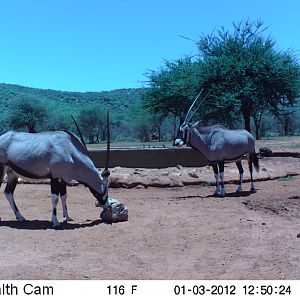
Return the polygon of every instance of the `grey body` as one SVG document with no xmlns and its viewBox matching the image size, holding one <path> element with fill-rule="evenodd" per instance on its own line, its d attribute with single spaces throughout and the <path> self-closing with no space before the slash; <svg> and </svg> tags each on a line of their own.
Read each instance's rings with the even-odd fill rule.
<svg viewBox="0 0 300 300">
<path fill-rule="evenodd" d="M 241 162 L 243 158 L 247 157 L 251 179 L 251 192 L 255 191 L 252 172 L 253 170 L 252 165 L 253 163 L 257 171 L 259 170 L 258 160 L 255 151 L 255 141 L 252 135 L 247 131 L 242 129 L 238 130 L 230 130 L 220 125 L 206 126 L 201 126 L 198 122 L 194 124 L 183 124 L 180 128 L 178 136 L 174 143 L 177 146 L 181 146 L 185 144 L 199 151 L 203 154 L 213 167 L 216 183 L 215 195 L 224 196 L 226 192 L 224 186 L 224 163 L 227 162 L 235 161 L 239 171 L 240 177 L 237 192 L 242 192 L 243 167 Z"/>
<path fill-rule="evenodd" d="M 255 191 L 252 172 L 253 170 L 252 163 L 258 172 L 259 168 L 259 165 L 257 156 L 255 152 L 255 142 L 253 137 L 247 130 L 230 130 L 220 125 L 206 126 L 201 126 L 198 122 L 192 125 L 191 121 L 204 100 L 209 96 L 209 91 L 194 111 L 193 110 L 197 103 L 197 101 L 203 90 L 202 89 L 189 108 L 184 121 L 180 126 L 177 137 L 173 144 L 176 146 L 181 146 L 186 145 L 190 146 L 203 154 L 212 165 L 216 182 L 216 186 L 215 195 L 219 195 L 223 197 L 225 195 L 224 180 L 224 163 L 227 161 L 235 161 L 239 171 L 240 176 L 239 181 L 239 185 L 236 191 L 239 193 L 242 192 L 243 167 L 241 161 L 245 155 L 248 161 L 248 162 L 251 179 L 251 192 Z"/>
<path fill-rule="evenodd" d="M 40 179 L 47 178 L 51 179 L 51 195 L 53 206 L 52 222 L 55 227 L 59 225 L 56 216 L 56 205 L 60 194 L 62 200 L 64 217 L 66 221 L 70 220 L 66 206 L 66 184 L 73 180 L 75 180 L 88 186 L 101 205 L 106 205 L 108 199 L 107 190 L 108 186 L 106 181 L 97 170 L 89 156 L 87 151 L 78 139 L 73 133 L 65 131 L 59 131 L 36 133 L 30 133 L 9 131 L 0 136 L 0 176 L 1 184 L 5 173 L 7 173 L 8 182 L 5 190 L 5 194 L 18 219 L 21 221 L 25 219 L 20 213 L 17 208 L 14 201 L 13 194 L 17 181 L 18 176 L 35 179 Z"/>
<path fill-rule="evenodd" d="M 202 152 L 209 162 L 230 161 L 239 160 L 244 155 L 248 153 L 255 153 L 255 142 L 253 136 L 247 131 L 242 129 L 236 130 L 230 130 L 219 125 L 209 126 L 202 126 L 197 123 L 189 127 L 189 142 L 190 146 Z"/>
</svg>

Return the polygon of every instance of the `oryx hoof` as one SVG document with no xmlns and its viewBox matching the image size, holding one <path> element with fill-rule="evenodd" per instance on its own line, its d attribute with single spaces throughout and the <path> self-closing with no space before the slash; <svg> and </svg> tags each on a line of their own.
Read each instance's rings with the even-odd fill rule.
<svg viewBox="0 0 300 300">
<path fill-rule="evenodd" d="M 219 197 L 220 193 L 220 190 L 215 190 L 213 194 L 214 197 Z"/>
<path fill-rule="evenodd" d="M 250 193 L 256 193 L 256 189 L 255 188 L 251 188 Z"/>
<path fill-rule="evenodd" d="M 52 228 L 55 229 L 60 229 L 61 228 L 61 224 L 56 220 L 51 220 Z"/>
<path fill-rule="evenodd" d="M 242 188 L 238 187 L 236 190 L 237 195 L 238 194 L 241 194 L 242 192 Z"/>
<path fill-rule="evenodd" d="M 52 228 L 56 230 L 58 230 L 62 229 L 62 227 L 60 223 L 56 224 L 53 224 L 52 222 Z"/>
<path fill-rule="evenodd" d="M 226 191 L 224 190 L 220 192 L 219 197 L 224 198 L 226 194 Z"/>
<path fill-rule="evenodd" d="M 70 217 L 64 217 L 63 222 L 64 223 L 71 221 L 75 221 Z"/>
<path fill-rule="evenodd" d="M 27 220 L 20 214 L 17 214 L 16 216 L 16 220 L 18 220 L 19 222 L 23 222 Z"/>
</svg>

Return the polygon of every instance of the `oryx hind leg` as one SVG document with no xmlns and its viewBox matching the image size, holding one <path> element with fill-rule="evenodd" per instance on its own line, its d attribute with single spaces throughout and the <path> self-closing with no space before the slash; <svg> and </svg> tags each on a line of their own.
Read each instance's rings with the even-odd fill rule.
<svg viewBox="0 0 300 300">
<path fill-rule="evenodd" d="M 215 191 L 213 195 L 215 196 L 219 196 L 220 191 L 219 178 L 219 172 L 218 165 L 216 164 L 214 164 L 212 165 L 213 169 L 216 182 L 216 187 Z"/>
<path fill-rule="evenodd" d="M 226 193 L 224 185 L 224 161 L 220 161 L 219 163 L 218 161 L 219 173 L 219 177 L 221 189 L 220 190 L 220 196 L 223 197 L 224 197 Z"/>
<path fill-rule="evenodd" d="M 237 167 L 239 171 L 239 184 L 236 190 L 237 193 L 241 193 L 242 191 L 242 184 L 244 169 L 243 171 L 242 163 L 241 161 L 237 161 L 236 164 Z"/>
<path fill-rule="evenodd" d="M 7 172 L 7 184 L 5 188 L 4 193 L 10 205 L 10 206 L 14 213 L 16 217 L 16 219 L 20 221 L 20 222 L 25 221 L 25 219 L 21 214 L 19 211 L 19 210 L 15 203 L 14 199 L 14 195 L 13 195 L 17 184 L 18 182 L 18 178 L 16 174 L 13 171 L 9 170 Z"/>
</svg>

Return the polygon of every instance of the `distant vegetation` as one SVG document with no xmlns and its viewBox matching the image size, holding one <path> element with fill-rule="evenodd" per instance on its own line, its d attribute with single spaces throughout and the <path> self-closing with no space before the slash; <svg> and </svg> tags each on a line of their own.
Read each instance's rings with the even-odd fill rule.
<svg viewBox="0 0 300 300">
<path fill-rule="evenodd" d="M 129 89 L 122 89 L 104 92 L 68 92 L 39 89 L 7 84 L 0 84 L 0 132 L 13 128 L 17 130 L 36 131 L 67 129 L 77 133 L 71 118 L 71 114 L 76 118 L 88 143 L 101 143 L 106 137 L 106 125 L 105 120 L 106 110 L 109 109 L 111 118 L 111 136 L 113 141 L 140 141 L 145 142 L 152 140 L 170 141 L 175 137 L 179 124 L 182 122 L 188 108 L 201 89 L 208 95 L 195 117 L 195 121 L 199 120 L 204 124 L 221 123 L 231 128 L 244 128 L 255 133 L 256 138 L 280 135 L 300 135 L 300 67 L 298 59 L 292 50 L 279 51 L 271 37 L 264 35 L 263 22 L 244 20 L 234 25 L 233 33 L 223 28 L 207 35 L 202 35 L 196 45 L 199 51 L 198 56 L 180 58 L 173 61 L 168 61 L 156 71 L 148 71 L 149 84 L 147 88 Z"/>
<path fill-rule="evenodd" d="M 105 121 L 105 111 L 109 108 L 111 116 L 111 121 L 113 128 L 112 132 L 114 140 L 137 140 L 139 135 L 135 127 L 140 121 L 141 116 L 139 110 L 141 99 L 144 89 L 122 89 L 105 92 L 89 92 L 85 93 L 75 92 L 68 92 L 31 88 L 16 85 L 6 84 L 0 84 L 0 131 L 5 131 L 9 129 L 25 130 L 28 131 L 30 126 L 33 127 L 33 122 L 36 131 L 63 129 L 69 129 L 76 132 L 71 116 L 72 114 L 83 127 L 86 137 L 91 141 L 100 141 L 105 137 L 101 133 L 99 137 L 95 133 L 91 135 L 87 134 L 88 127 L 92 124 L 87 124 L 86 119 L 93 123 L 95 114 L 91 112 L 99 112 L 99 117 L 104 118 L 99 126 Z"/>
<path fill-rule="evenodd" d="M 266 29 L 261 21 L 244 20 L 238 23 L 233 23 L 233 30 L 230 31 L 222 27 L 210 34 L 202 34 L 196 44 L 198 51 L 198 55 L 192 57 L 188 56 L 172 61 L 165 61 L 165 65 L 157 71 L 148 72 L 150 87 L 147 91 L 144 104 L 149 110 L 162 116 L 175 115 L 183 122 L 184 117 L 193 100 L 200 90 L 204 90 L 200 99 L 208 95 L 195 116 L 194 121 L 199 120 L 205 125 L 220 123 L 231 128 L 242 127 L 251 132 L 259 139 L 269 133 L 299 134 L 299 103 L 300 81 L 300 66 L 295 52 L 290 49 L 285 51 L 278 50 L 275 42 L 270 36 L 263 34 Z"/>
</svg>

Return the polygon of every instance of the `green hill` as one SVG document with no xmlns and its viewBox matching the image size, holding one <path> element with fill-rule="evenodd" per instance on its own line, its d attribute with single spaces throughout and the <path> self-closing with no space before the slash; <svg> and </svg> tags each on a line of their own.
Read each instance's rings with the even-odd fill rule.
<svg viewBox="0 0 300 300">
<path fill-rule="evenodd" d="M 142 93 L 144 92 L 144 89 L 122 89 L 100 92 L 68 92 L 45 89 L 38 89 L 15 85 L 0 83 L 0 116 L 6 113 L 14 100 L 22 98 L 28 98 L 41 100 L 46 102 L 51 107 L 65 113 L 75 113 L 85 105 L 90 104 L 99 104 L 104 110 L 108 108 L 116 114 L 126 115 L 133 107 L 140 103 Z"/>
</svg>

